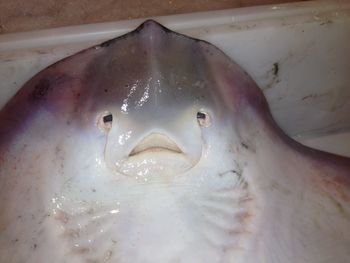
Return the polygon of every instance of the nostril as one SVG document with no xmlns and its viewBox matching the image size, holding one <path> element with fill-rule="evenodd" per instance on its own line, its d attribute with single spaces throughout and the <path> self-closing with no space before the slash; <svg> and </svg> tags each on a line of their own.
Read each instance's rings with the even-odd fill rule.
<svg viewBox="0 0 350 263">
<path fill-rule="evenodd" d="M 113 116 L 111 112 L 107 111 L 101 113 L 98 118 L 97 125 L 101 130 L 107 132 L 112 128 Z"/>
<path fill-rule="evenodd" d="M 103 116 L 103 121 L 105 124 L 113 121 L 113 115 L 111 114 L 107 114 L 109 115 Z"/>
<path fill-rule="evenodd" d="M 200 126 L 205 127 L 209 127 L 211 124 L 211 119 L 208 113 L 200 111 L 198 112 L 197 113 L 197 120 Z"/>
<path fill-rule="evenodd" d="M 206 114 L 202 112 L 198 112 L 197 115 L 197 119 L 205 119 L 206 118 Z"/>
</svg>

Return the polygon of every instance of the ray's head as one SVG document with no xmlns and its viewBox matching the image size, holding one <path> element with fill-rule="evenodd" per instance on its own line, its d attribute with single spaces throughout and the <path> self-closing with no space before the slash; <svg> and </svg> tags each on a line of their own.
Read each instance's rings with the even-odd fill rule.
<svg viewBox="0 0 350 263">
<path fill-rule="evenodd" d="M 126 174 L 143 172 L 144 166 L 180 173 L 187 171 L 199 162 L 214 135 L 225 138 L 242 120 L 249 119 L 248 112 L 256 114 L 268 115 L 268 107 L 262 94 L 252 79 L 222 52 L 211 44 L 173 32 L 153 21 L 146 21 L 134 31 L 125 35 L 79 53 L 53 65 L 40 73 L 29 82 L 16 98 L 25 98 L 27 102 L 23 106 L 23 115 L 36 109 L 44 109 L 54 115 L 57 119 L 81 129 L 94 129 L 106 136 L 105 158 L 110 167 Z M 11 101 L 6 107 L 11 107 Z"/>
</svg>

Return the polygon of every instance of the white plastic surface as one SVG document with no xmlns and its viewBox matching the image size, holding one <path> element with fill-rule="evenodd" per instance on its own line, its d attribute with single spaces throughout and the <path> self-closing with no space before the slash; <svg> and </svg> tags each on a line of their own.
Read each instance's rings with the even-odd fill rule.
<svg viewBox="0 0 350 263">
<path fill-rule="evenodd" d="M 296 137 L 297 140 L 310 147 L 337 154 L 350 157 L 350 132 L 340 132 L 342 133 L 337 133 L 325 135 L 317 136 L 312 136 L 308 138 L 300 138 Z"/>
<path fill-rule="evenodd" d="M 264 92 L 268 100 L 273 114 L 280 126 L 290 135 L 308 135 L 307 144 L 328 150 L 319 140 L 312 140 L 311 136 L 350 129 L 350 0 L 340 1 L 316 1 L 270 6 L 264 6 L 162 17 L 154 18 L 171 29 L 191 36 L 209 41 L 220 48 L 245 69 L 257 82 Z M 82 49 L 115 37 L 132 30 L 145 19 L 134 20 L 78 26 L 30 32 L 0 35 L 0 108 L 33 75 L 50 64 Z M 342 150 L 332 151 L 350 156 L 350 148 L 345 143 Z M 349 141 L 350 136 L 340 136 L 341 140 Z M 323 135 L 321 142 L 327 141 Z"/>
</svg>

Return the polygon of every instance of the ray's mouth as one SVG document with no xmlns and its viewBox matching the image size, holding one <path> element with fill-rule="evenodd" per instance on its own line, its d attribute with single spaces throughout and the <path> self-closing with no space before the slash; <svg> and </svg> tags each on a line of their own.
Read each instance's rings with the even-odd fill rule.
<svg viewBox="0 0 350 263">
<path fill-rule="evenodd" d="M 118 160 L 113 163 L 115 168 L 119 173 L 139 179 L 152 180 L 152 179 L 159 180 L 166 180 L 175 175 L 180 175 L 194 167 L 197 161 L 192 158 L 191 154 L 187 152 L 186 148 L 184 149 L 176 143 L 176 141 L 164 134 L 158 133 L 152 133 L 139 140 L 124 158 Z"/>
<path fill-rule="evenodd" d="M 173 153 L 182 154 L 183 152 L 173 140 L 166 136 L 161 134 L 156 133 L 158 134 L 153 133 L 142 140 L 135 146 L 129 154 L 129 157 L 131 157 L 142 154 L 143 153 L 157 153 L 155 152 L 164 153 Z"/>
</svg>

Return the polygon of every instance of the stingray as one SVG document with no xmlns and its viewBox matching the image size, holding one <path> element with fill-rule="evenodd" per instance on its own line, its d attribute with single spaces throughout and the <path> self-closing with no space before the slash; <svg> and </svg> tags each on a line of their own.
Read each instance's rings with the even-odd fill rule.
<svg viewBox="0 0 350 263">
<path fill-rule="evenodd" d="M 289 138 L 275 123 L 262 92 L 249 75 L 221 51 L 211 44 L 173 32 L 154 21 L 146 21 L 134 31 L 78 53 L 53 64 L 30 79 L 0 112 L 0 263 L 100 263 L 104 262 L 125 263 L 290 263 L 350 262 L 350 159 L 308 148 Z"/>
</svg>

